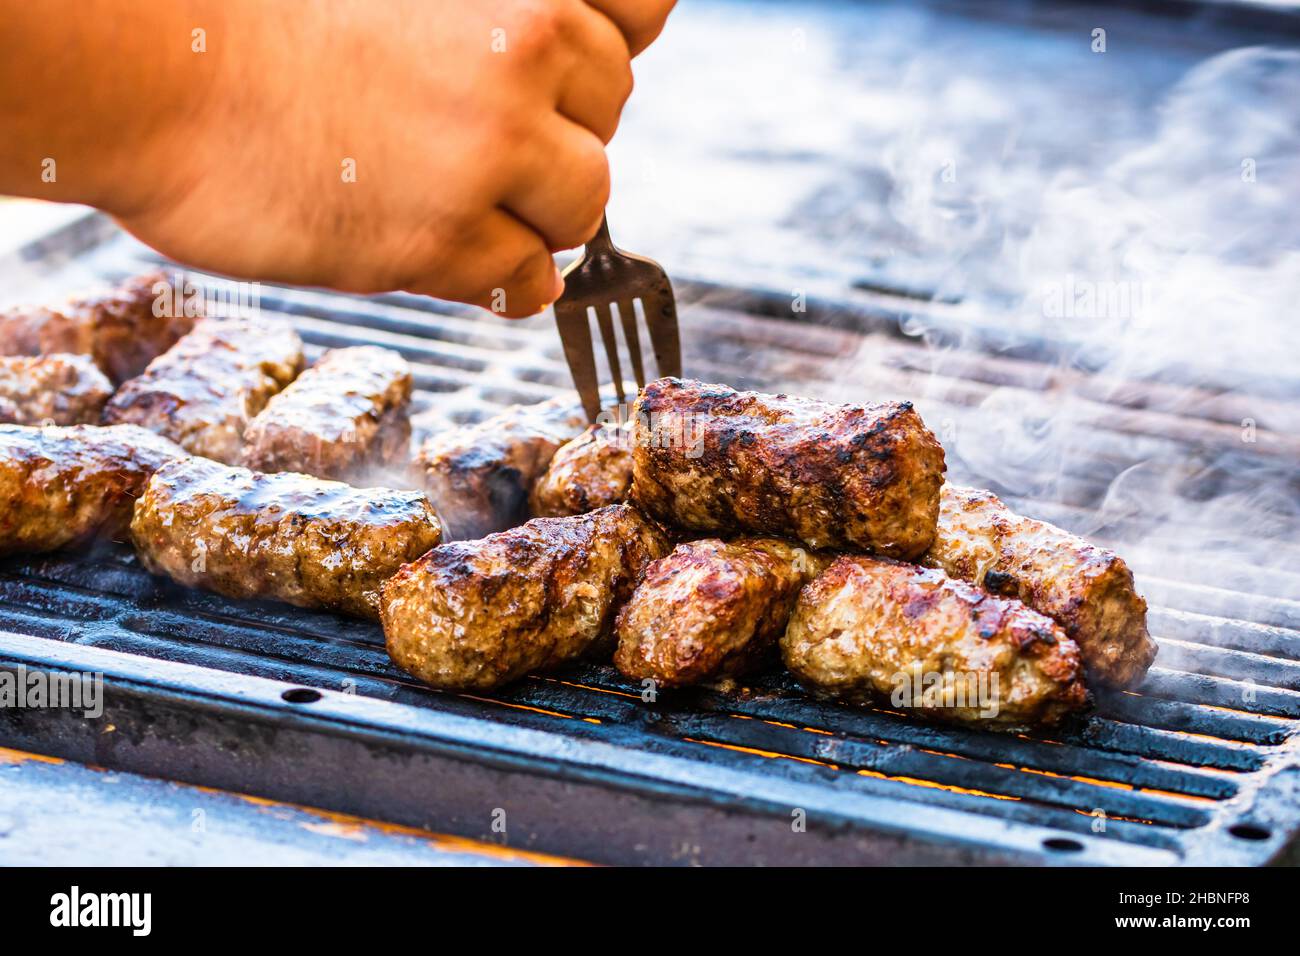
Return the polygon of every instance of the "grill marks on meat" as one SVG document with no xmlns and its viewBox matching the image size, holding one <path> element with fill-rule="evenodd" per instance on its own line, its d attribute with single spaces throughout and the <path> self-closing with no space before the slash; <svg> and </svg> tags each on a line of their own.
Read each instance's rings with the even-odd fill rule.
<svg viewBox="0 0 1300 956">
<path fill-rule="evenodd" d="M 515 406 L 478 424 L 435 435 L 425 442 L 415 459 L 424 486 L 442 518 L 449 537 L 457 539 L 475 539 L 516 526 L 527 518 L 528 496 L 538 477 L 546 470 L 558 448 L 581 433 L 588 423 L 578 400 L 565 397 L 530 406 Z"/>
<path fill-rule="evenodd" d="M 489 690 L 527 675 L 587 656 L 609 652 L 615 613 L 631 594 L 649 562 L 666 554 L 669 546 L 660 529 L 631 507 L 617 504 L 581 516 L 533 519 L 522 526 L 474 541 L 447 543 L 395 574 L 383 587 L 382 616 L 389 654 L 398 665 L 433 687 L 449 690 Z"/>
<path fill-rule="evenodd" d="M 112 384 L 88 356 L 75 354 L 55 354 L 38 357 L 0 357 L 0 423 L 67 425 L 97 423 L 113 390 Z"/>
<path fill-rule="evenodd" d="M 242 454 L 243 434 L 251 418 L 263 409 L 271 397 L 292 382 L 303 366 L 302 344 L 297 334 L 286 324 L 240 319 L 210 319 L 205 319 L 175 345 L 148 365 L 144 373 L 123 385 L 105 407 L 104 422 L 138 424 L 177 442 L 191 453 L 225 463 L 236 463 Z"/>
<path fill-rule="evenodd" d="M 183 585 L 204 588 L 232 598 L 279 600 L 302 607 L 319 608 L 377 620 L 379 586 L 403 564 L 412 561 L 440 543 L 441 528 L 432 507 L 421 493 L 359 488 L 291 473 L 266 475 L 197 458 L 189 458 L 166 465 L 153 476 L 135 510 L 130 532 L 144 566 L 152 573 L 166 575 Z"/>
<path fill-rule="evenodd" d="M 1156 656 L 1157 648 L 1146 627 L 1146 601 L 1136 593 L 1132 572 L 1119 556 L 1052 525 L 1015 514 L 990 492 L 945 485 L 942 492 L 938 534 L 923 562 L 998 594 L 1014 597 L 1056 621 L 1079 646 L 1090 678 L 1109 686 L 1130 687 L 1139 684 Z"/>
<path fill-rule="evenodd" d="M 105 428 L 86 426 L 36 428 L 14 425 L 0 425 L 0 555 L 47 552 L 101 538 L 124 540 L 135 503 L 153 472 L 170 460 L 186 455 L 182 448 L 150 432 L 128 425 Z"/>
<path fill-rule="evenodd" d="M 749 392 L 677 379 L 661 379 L 646 386 L 635 405 L 633 501 L 659 521 L 694 531 L 726 535 L 743 532 L 796 538 L 815 548 L 872 551 L 910 560 L 922 554 L 933 540 L 944 465 L 944 451 L 908 402 L 865 406 L 837 405 L 812 400 Z"/>
<path fill-rule="evenodd" d="M 331 350 L 284 390 L 273 396 L 244 432 L 243 465 L 262 472 L 296 472 L 340 480 L 358 479 L 377 466 L 405 465 L 409 456 L 410 426 L 408 409 L 412 388 L 410 367 L 399 353 L 373 345 Z"/>
<path fill-rule="evenodd" d="M 580 514 L 626 501 L 632 480 L 631 430 L 627 425 L 611 424 L 595 424 L 556 451 L 547 469 L 534 485 L 529 501 L 531 514 L 535 517 L 554 517 Z"/>
<path fill-rule="evenodd" d="M 968 583 L 948 578 L 943 572 L 864 557 L 841 557 L 801 592 L 780 648 L 787 667 L 812 693 L 899 709 L 916 709 L 919 716 L 998 729 L 1057 724 L 1068 713 L 1084 709 L 1089 703 L 1078 646 L 1050 619 L 1013 600 L 990 595 Z M 938 682 L 934 706 L 924 706 L 927 675 L 947 676 L 950 683 Z M 901 686 L 907 690 L 901 698 L 894 696 Z"/>
<path fill-rule="evenodd" d="M 175 286 L 164 271 L 158 270 L 130 278 L 106 294 L 77 297 L 61 308 L 15 308 L 0 313 L 0 354 L 34 356 L 58 353 L 88 354 L 115 384 L 140 374 L 153 359 L 167 350 L 193 328 L 195 308 L 174 309 L 174 303 L 185 296 L 175 294 Z M 162 300 L 170 308 L 156 310 L 154 305 Z"/>
<path fill-rule="evenodd" d="M 678 545 L 669 555 L 649 565 L 643 581 L 619 615 L 617 624 L 618 646 L 614 663 L 624 675 L 637 679 L 653 679 L 658 685 L 669 688 L 740 676 L 772 661 L 801 588 L 828 565 L 832 558 L 777 539 L 740 538 L 730 542 L 710 538 Z"/>
</svg>

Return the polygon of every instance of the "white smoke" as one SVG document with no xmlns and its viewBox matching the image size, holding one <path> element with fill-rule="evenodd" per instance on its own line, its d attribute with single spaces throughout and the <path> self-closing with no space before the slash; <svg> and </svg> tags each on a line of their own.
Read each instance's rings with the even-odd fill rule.
<svg viewBox="0 0 1300 956">
<path fill-rule="evenodd" d="M 961 299 L 958 316 L 995 318 L 1012 346 L 1054 342 L 1056 360 L 1036 373 L 1028 366 L 1021 381 L 994 388 L 956 423 L 947 445 L 957 475 L 1025 500 L 1030 511 L 1061 500 L 1076 506 L 1063 514 L 1074 529 L 1129 548 L 1139 573 L 1225 586 L 1257 587 L 1250 568 L 1291 568 L 1300 524 L 1300 390 L 1300 333 L 1295 312 L 1300 301 L 1300 216 L 1293 203 L 1300 165 L 1300 53 L 1251 47 L 1223 53 L 1194 67 L 1167 92 L 1155 113 L 1156 122 L 1096 171 L 1073 168 L 1044 177 L 1021 165 L 987 181 L 960 203 L 938 199 L 932 176 L 916 177 L 914 164 L 900 161 L 891 170 L 899 185 L 891 212 L 919 235 L 951 219 L 954 204 L 971 212 L 966 228 L 940 229 L 963 268 L 947 272 L 944 291 Z M 954 401 L 952 383 L 978 337 L 973 333 L 934 351 L 922 406 Z M 979 122 L 946 128 L 941 138 L 987 135 Z M 922 318 L 912 328 L 923 335 L 935 330 Z M 961 155 L 961 142 L 940 148 Z"/>
<path fill-rule="evenodd" d="M 1104 54 L 1090 49 L 1091 23 L 1067 15 L 1030 25 L 903 4 L 738 4 L 702 1 L 679 9 L 674 24 L 638 66 L 639 89 L 611 151 L 616 182 L 610 223 L 621 244 L 664 260 L 672 274 L 693 273 L 787 292 L 839 291 L 860 278 L 905 294 L 876 301 L 917 312 L 904 324 L 926 351 L 871 336 L 858 354 L 828 356 L 802 379 L 812 354 L 771 385 L 839 400 L 912 399 L 948 449 L 953 478 L 995 489 L 1020 509 L 1117 547 L 1148 582 L 1171 579 L 1295 599 L 1300 591 L 1300 347 L 1300 108 L 1300 53 L 1261 46 L 1224 50 L 1224 41 L 1179 21 L 1161 38 L 1141 15 L 1102 10 L 1110 45 Z M 728 380 L 760 380 L 765 357 L 757 353 Z M 937 304 L 908 300 L 908 290 L 936 293 Z M 727 307 L 725 291 L 707 303 Z"/>
</svg>

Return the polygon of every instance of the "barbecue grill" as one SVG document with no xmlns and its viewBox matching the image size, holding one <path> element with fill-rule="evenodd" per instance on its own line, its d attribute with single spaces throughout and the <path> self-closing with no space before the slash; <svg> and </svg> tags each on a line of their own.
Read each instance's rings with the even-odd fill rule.
<svg viewBox="0 0 1300 956">
<path fill-rule="evenodd" d="M 793 300 L 787 288 L 766 289 L 741 267 L 677 283 L 686 373 L 701 380 L 822 397 L 912 398 L 948 448 L 951 479 L 994 487 L 1013 508 L 1115 546 L 1134 566 L 1161 652 L 1145 683 L 1134 691 L 1101 693 L 1096 711 L 1048 733 L 1002 734 L 928 723 L 885 709 L 813 701 L 784 677 L 763 676 L 734 692 L 698 689 L 649 695 L 608 666 L 586 665 L 528 678 L 493 695 L 452 695 L 427 689 L 389 663 L 378 626 L 275 604 L 232 601 L 149 576 L 125 546 L 0 561 L 0 668 L 104 673 L 106 710 L 99 721 L 59 709 L 0 709 L 0 745 L 598 862 L 668 864 L 1257 864 L 1297 859 L 1300 815 L 1300 577 L 1294 562 L 1219 561 L 1186 553 L 1187 542 L 1223 532 L 1186 503 L 1265 478 L 1300 496 L 1294 384 L 1261 377 L 1253 394 L 1208 387 L 1204 377 L 1129 380 L 1060 361 L 1069 344 L 1023 336 L 1003 342 L 997 321 L 974 322 L 935 288 L 911 288 L 885 267 L 838 287 L 824 276 Z M 263 285 L 259 303 L 265 320 L 293 322 L 314 360 L 325 348 L 374 343 L 399 350 L 413 365 L 417 435 L 481 419 L 510 403 L 543 401 L 571 388 L 561 346 L 548 317 L 508 324 L 460 307 L 404 295 L 365 298 Z M 1011 493 L 966 459 L 952 437 L 988 428 L 986 402 L 995 393 L 1043 404 L 1063 390 L 1086 396 L 1086 414 L 1070 421 L 1077 452 L 1040 492 Z M 118 280 L 160 261 L 101 217 L 79 219 L 21 253 L 25 265 L 60 285 L 68 274 Z M 1115 488 L 1142 497 L 1142 510 L 1114 512 Z M 1201 536 L 1171 532 L 1169 513 Z M 1224 554 L 1245 554 L 1238 540 L 1222 539 Z M 1165 462 L 1160 479 L 1135 464 Z M 1242 418 L 1252 417 L 1250 443 L 1242 443 Z"/>
</svg>

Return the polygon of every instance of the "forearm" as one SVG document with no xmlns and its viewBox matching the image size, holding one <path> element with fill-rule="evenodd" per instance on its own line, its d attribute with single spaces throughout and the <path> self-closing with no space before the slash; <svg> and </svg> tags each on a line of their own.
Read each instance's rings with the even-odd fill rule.
<svg viewBox="0 0 1300 956">
<path fill-rule="evenodd" d="M 594 233 L 609 193 L 609 171 L 604 146 L 613 134 L 633 80 L 629 50 L 641 49 L 659 32 L 672 0 L 155 0 L 0 0 L 0 192 L 95 205 L 159 253 L 195 268 L 238 277 L 372 293 L 398 289 L 472 302 L 511 316 L 529 316 L 555 300 L 563 287 L 551 250 L 580 245 Z"/>
<path fill-rule="evenodd" d="M 91 204 L 123 216 L 137 211 L 161 186 L 157 158 L 165 154 L 184 118 L 203 107 L 221 58 L 220 44 L 211 42 L 220 34 L 223 4 L 214 0 L 0 0 L 0 193 Z"/>
</svg>

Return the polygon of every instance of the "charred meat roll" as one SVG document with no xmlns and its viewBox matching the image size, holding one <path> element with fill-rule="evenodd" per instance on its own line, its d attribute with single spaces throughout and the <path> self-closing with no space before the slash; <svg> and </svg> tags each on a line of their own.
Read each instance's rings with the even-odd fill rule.
<svg viewBox="0 0 1300 956">
<path fill-rule="evenodd" d="M 134 505 L 152 474 L 165 463 L 187 453 L 171 442 L 136 426 L 95 427 L 83 426 L 38 428 L 14 425 L 0 425 L 0 555 L 45 552 L 88 543 L 97 538 L 125 540 Z"/>
<path fill-rule="evenodd" d="M 968 583 L 949 578 L 943 572 L 864 557 L 841 557 L 801 592 L 781 644 L 783 659 L 792 673 L 814 694 L 913 712 L 920 716 L 996 729 L 1017 729 L 1058 723 L 1065 715 L 1089 706 L 1078 646 L 1050 619 L 1014 600 L 990 595 Z"/>
<path fill-rule="evenodd" d="M 777 658 L 777 647 L 801 588 L 829 564 L 832 557 L 778 539 L 742 538 L 729 542 L 708 538 L 678 545 L 668 556 L 649 564 L 643 580 L 618 616 L 616 631 L 619 642 L 614 663 L 624 675 L 638 679 L 652 679 L 661 687 L 675 687 L 740 676 Z"/>
<path fill-rule="evenodd" d="M 421 493 L 378 489 L 363 489 L 293 473 L 261 474 L 199 458 L 189 458 L 166 465 L 152 477 L 136 507 L 130 531 L 143 565 L 152 573 L 168 576 L 184 585 L 204 588 L 232 598 L 275 600 L 377 620 L 378 589 L 387 577 L 440 542 L 440 525 L 431 505 Z"/>
<path fill-rule="evenodd" d="M 892 557 L 912 559 L 923 553 L 933 540 L 945 464 L 943 450 L 908 402 L 865 406 L 835 405 L 813 400 L 733 390 L 729 387 L 662 378 L 643 389 L 635 406 L 633 501 L 656 520 L 694 531 L 727 535 L 740 532 L 796 538 L 815 548 L 874 551 Z"/>
<path fill-rule="evenodd" d="M 1136 593 L 1132 572 L 1119 556 L 1052 525 L 1014 514 L 992 493 L 945 484 L 942 492 L 938 534 L 923 562 L 999 595 L 1014 597 L 1057 622 L 1079 646 L 1090 680 L 1114 687 L 1131 687 L 1139 684 L 1158 653 L 1146 627 L 1147 602 Z"/>
<path fill-rule="evenodd" d="M 460 540 L 480 538 L 491 533 L 514 527 L 527 518 L 528 497 L 533 485 L 549 465 L 558 448 L 581 433 L 588 423 L 578 399 L 565 397 L 530 406 L 515 406 L 478 424 L 435 435 L 425 442 L 415 459 L 424 486 L 444 522 L 449 537 Z"/>
<path fill-rule="evenodd" d="M 54 354 L 37 357 L 0 357 L 0 423 L 66 425 L 98 423 L 104 406 L 114 390 L 110 381 L 88 356 L 75 354 Z"/>
<path fill-rule="evenodd" d="M 489 690 L 533 672 L 548 669 L 579 658 L 609 653 L 615 613 L 637 584 L 647 563 L 666 554 L 669 546 L 660 529 L 628 505 L 615 505 L 581 516 L 533 519 L 522 526 L 474 541 L 447 543 L 402 569 L 384 585 L 381 610 L 388 651 L 394 662 L 432 687 L 449 690 Z"/>
<path fill-rule="evenodd" d="M 301 370 L 303 360 L 301 339 L 287 324 L 211 318 L 203 320 L 173 347 L 150 363 L 142 375 L 125 383 L 107 404 L 103 418 L 106 424 L 130 423 L 144 426 L 176 442 L 193 454 L 226 463 L 236 463 L 241 458 L 244 432 L 251 418 L 263 409 L 270 398 L 289 384 Z"/>
<path fill-rule="evenodd" d="M 531 514 L 535 517 L 553 517 L 579 514 L 626 501 L 632 478 L 631 428 L 626 425 L 610 423 L 591 425 L 579 436 L 558 449 L 545 472 L 534 485 L 529 500 Z"/>
<path fill-rule="evenodd" d="M 347 481 L 388 466 L 408 464 L 410 433 L 408 410 L 412 387 L 410 367 L 399 353 L 373 345 L 331 350 L 285 389 L 273 396 L 244 432 L 243 465 L 262 472 L 296 472 Z"/>
<path fill-rule="evenodd" d="M 192 298 L 187 301 L 184 288 L 178 289 L 166 273 L 160 270 L 133 277 L 108 293 L 78 296 L 59 308 L 14 308 L 0 313 L 0 354 L 36 356 L 61 352 L 89 355 L 115 384 L 140 374 L 148 364 L 190 331 L 203 306 Z"/>
</svg>

